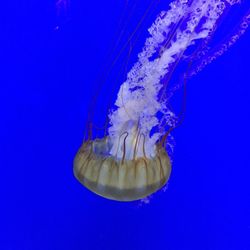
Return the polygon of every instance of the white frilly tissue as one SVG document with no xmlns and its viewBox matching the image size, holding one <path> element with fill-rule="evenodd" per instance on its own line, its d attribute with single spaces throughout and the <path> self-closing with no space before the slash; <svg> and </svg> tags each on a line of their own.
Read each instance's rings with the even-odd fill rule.
<svg viewBox="0 0 250 250">
<path fill-rule="evenodd" d="M 145 156 L 151 158 L 155 156 L 157 142 L 166 132 L 160 125 L 160 117 L 165 116 L 169 117 L 174 116 L 166 106 L 167 101 L 165 98 L 161 98 L 160 93 L 163 87 L 162 79 L 169 73 L 171 65 L 176 62 L 188 47 L 195 44 L 198 40 L 207 38 L 216 27 L 217 21 L 223 13 L 227 5 L 234 4 L 239 1 L 221 0 L 195 0 L 191 1 L 185 0 L 175 0 L 170 5 L 169 10 L 161 12 L 152 25 L 148 30 L 150 35 L 146 40 L 145 44 L 141 52 L 138 56 L 138 60 L 127 75 L 127 79 L 120 87 L 115 105 L 116 107 L 109 115 L 110 122 L 109 133 L 109 138 L 112 146 L 110 154 L 118 158 L 132 159 L 134 157 L 141 157 Z M 125 156 L 124 153 L 124 147 L 126 147 Z"/>
</svg>

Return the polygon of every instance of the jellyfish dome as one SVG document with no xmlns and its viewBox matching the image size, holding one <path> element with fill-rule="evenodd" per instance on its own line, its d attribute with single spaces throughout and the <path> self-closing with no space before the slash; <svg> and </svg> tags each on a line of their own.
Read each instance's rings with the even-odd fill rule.
<svg viewBox="0 0 250 250">
<path fill-rule="evenodd" d="M 196 73 L 207 64 L 228 49 L 247 28 L 249 23 L 249 15 L 244 18 L 241 26 L 228 42 L 216 50 L 210 52 L 205 50 L 207 42 L 211 39 L 222 14 L 239 1 L 227 0 L 176 0 L 171 3 L 167 11 L 162 11 L 148 30 L 149 34 L 135 64 L 129 72 L 125 81 L 120 87 L 114 109 L 109 114 L 109 122 L 108 135 L 103 138 L 91 139 L 84 141 L 77 154 L 74 161 L 74 173 L 77 179 L 86 187 L 97 194 L 107 198 L 122 201 L 130 201 L 143 198 L 157 191 L 167 183 L 171 172 L 171 161 L 165 146 L 169 133 L 169 128 L 173 128 L 175 115 L 169 108 L 169 99 L 173 91 L 169 90 L 168 80 L 176 66 L 182 61 L 194 61 L 194 66 L 190 72 L 190 76 Z M 196 45 L 192 53 L 188 55 L 187 51 Z"/>
</svg>

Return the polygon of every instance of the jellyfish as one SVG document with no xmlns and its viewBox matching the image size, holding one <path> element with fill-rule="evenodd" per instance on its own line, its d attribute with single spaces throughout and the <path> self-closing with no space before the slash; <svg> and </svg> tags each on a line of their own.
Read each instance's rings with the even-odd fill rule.
<svg viewBox="0 0 250 250">
<path fill-rule="evenodd" d="M 138 55 L 138 60 L 127 74 L 126 80 L 121 84 L 114 107 L 109 113 L 108 117 L 109 121 L 108 133 L 102 138 L 89 138 L 83 142 L 74 160 L 74 175 L 85 187 L 97 194 L 106 198 L 121 201 L 131 201 L 145 198 L 160 189 L 168 182 L 171 172 L 171 160 L 166 146 L 170 133 L 178 124 L 178 119 L 174 113 L 169 107 L 171 96 L 184 84 L 186 79 L 196 74 L 209 63 L 222 54 L 245 32 L 249 24 L 250 14 L 244 17 L 238 27 L 226 42 L 221 43 L 218 47 L 208 47 L 222 17 L 231 7 L 240 2 L 231 0 L 176 0 L 171 2 L 167 11 L 162 11 L 148 30 L 149 34 L 141 51 Z M 169 83 L 172 75 L 177 66 L 185 63 L 185 72 L 181 81 L 171 86 Z"/>
</svg>

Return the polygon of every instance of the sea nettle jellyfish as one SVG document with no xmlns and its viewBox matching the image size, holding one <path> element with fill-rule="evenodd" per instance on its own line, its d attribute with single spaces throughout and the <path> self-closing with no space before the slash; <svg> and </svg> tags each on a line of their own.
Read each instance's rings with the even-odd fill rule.
<svg viewBox="0 0 250 250">
<path fill-rule="evenodd" d="M 175 90 L 182 86 L 186 79 L 196 74 L 205 66 L 227 50 L 245 31 L 248 27 L 250 16 L 249 14 L 244 17 L 228 39 L 216 47 L 209 47 L 216 29 L 222 18 L 238 1 L 226 0 L 176 0 L 171 3 L 167 11 L 162 11 L 148 30 L 150 35 L 146 40 L 144 47 L 138 56 L 138 60 L 127 74 L 127 79 L 120 87 L 114 109 L 108 115 L 109 121 L 108 134 L 102 138 L 89 138 L 83 142 L 74 160 L 74 173 L 77 179 L 86 187 L 97 194 L 107 198 L 122 201 L 130 201 L 144 198 L 163 187 L 168 181 L 171 171 L 171 163 L 169 155 L 166 149 L 166 145 L 170 131 L 178 124 L 176 117 L 169 107 L 169 101 Z M 169 84 L 173 71 L 180 65 L 186 65 L 182 83 Z"/>
</svg>

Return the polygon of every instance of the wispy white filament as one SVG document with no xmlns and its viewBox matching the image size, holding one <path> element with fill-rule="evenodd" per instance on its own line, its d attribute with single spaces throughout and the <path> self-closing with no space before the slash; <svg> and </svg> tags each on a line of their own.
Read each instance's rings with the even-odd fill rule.
<svg viewBox="0 0 250 250">
<path fill-rule="evenodd" d="M 198 40 L 207 38 L 214 29 L 219 18 L 225 9 L 226 5 L 233 4 L 238 1 L 228 0 L 195 0 L 191 1 L 185 0 L 176 0 L 171 3 L 168 11 L 162 11 L 148 31 L 150 35 L 147 39 L 141 52 L 138 56 L 138 60 L 128 74 L 127 79 L 121 86 L 115 104 L 117 109 L 109 115 L 110 121 L 109 135 L 112 147 L 110 152 L 114 157 L 131 159 L 134 157 L 155 157 L 155 144 L 166 131 L 162 129 L 152 131 L 152 129 L 160 126 L 159 114 L 166 117 L 171 117 L 173 114 L 167 109 L 166 100 L 158 95 L 163 87 L 162 78 L 168 74 L 170 70 L 170 66 L 177 61 L 184 51 Z M 123 150 L 126 146 L 126 151 Z M 174 29 L 174 35 L 172 35 Z"/>
</svg>

